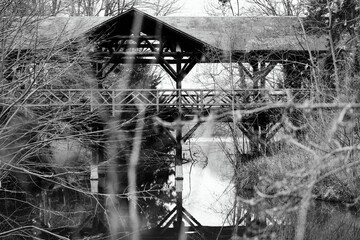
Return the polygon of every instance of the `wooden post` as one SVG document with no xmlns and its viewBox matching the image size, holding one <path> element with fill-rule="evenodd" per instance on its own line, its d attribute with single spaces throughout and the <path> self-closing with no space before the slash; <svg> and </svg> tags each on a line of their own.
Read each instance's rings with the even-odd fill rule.
<svg viewBox="0 0 360 240">
<path fill-rule="evenodd" d="M 182 202 L 183 180 L 182 157 L 182 129 L 181 120 L 182 110 L 181 103 L 182 105 L 181 96 L 181 87 L 182 89 L 181 83 L 182 79 L 181 72 L 181 60 L 180 51 L 177 59 L 177 63 L 176 67 L 177 73 L 176 86 L 178 98 L 178 123 L 176 129 L 176 143 L 175 166 L 175 175 L 176 197 L 177 218 L 176 222 L 178 226 L 176 226 L 180 232 L 181 227 L 183 215 L 182 214 Z"/>
<path fill-rule="evenodd" d="M 98 229 L 102 232 L 105 228 L 105 226 L 102 222 L 106 220 L 104 211 L 105 207 L 105 197 L 100 194 L 104 193 L 104 186 L 103 188 L 104 180 L 104 175 L 99 173 L 99 163 L 104 162 L 104 148 L 101 142 L 99 145 L 92 146 L 92 160 L 90 168 L 91 172 L 90 173 L 90 179 L 91 191 L 94 195 L 92 199 L 92 204 L 94 205 L 94 209 L 98 209 L 94 213 L 95 217 L 93 221 L 93 228 Z M 102 137 L 99 131 L 103 130 L 103 126 L 99 123 L 95 123 L 92 128 L 93 132 L 96 132 L 96 136 L 99 141 Z M 102 206 L 98 207 L 98 205 L 99 204 Z"/>
<path fill-rule="evenodd" d="M 94 162 L 93 162 L 90 167 L 90 177 L 91 193 L 98 193 L 98 183 L 99 179 L 98 174 L 98 164 L 94 164 Z M 93 156 L 93 161 L 95 157 L 96 159 L 96 156 Z M 93 154 L 96 154 L 95 151 L 93 151 Z"/>
<path fill-rule="evenodd" d="M 99 193 L 99 173 L 98 164 L 103 160 L 102 157 L 102 151 L 101 146 L 95 145 L 97 146 L 92 146 L 92 159 L 90 167 L 90 180 L 91 192 L 94 193 Z M 96 122 L 95 126 L 93 126 L 93 131 L 97 133 L 95 134 L 99 139 L 100 137 L 100 135 L 98 131 L 100 130 L 100 128 Z"/>
<path fill-rule="evenodd" d="M 183 183 L 183 179 L 182 158 L 182 128 L 179 121 L 179 123 L 176 130 L 176 149 L 175 170 L 176 178 L 175 176 L 176 194 L 177 215 L 177 223 L 179 228 L 180 228 L 182 220 L 182 199 Z"/>
<path fill-rule="evenodd" d="M 264 89 L 266 84 L 266 75 L 268 74 L 263 74 L 261 77 L 260 84 L 260 88 Z M 265 71 L 266 65 L 266 63 L 263 59 L 260 63 L 261 69 L 263 71 Z"/>
<path fill-rule="evenodd" d="M 253 59 L 249 62 L 249 63 L 253 69 L 253 75 L 252 73 L 253 79 L 252 78 L 253 82 L 253 89 L 258 89 L 259 87 L 259 83 L 258 85 L 259 79 L 258 77 L 259 71 L 258 61 Z"/>
</svg>

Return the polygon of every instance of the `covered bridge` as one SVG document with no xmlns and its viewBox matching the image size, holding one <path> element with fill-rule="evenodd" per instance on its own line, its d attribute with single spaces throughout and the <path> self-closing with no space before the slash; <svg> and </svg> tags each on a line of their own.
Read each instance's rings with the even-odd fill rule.
<svg viewBox="0 0 360 240">
<path fill-rule="evenodd" d="M 13 41 L 5 43 L 8 49 L 16 49 L 22 52 L 40 52 L 50 50 L 71 53 L 83 65 L 87 64 L 91 66 L 91 73 L 97 83 L 98 90 L 102 90 L 100 82 L 114 71 L 119 64 L 159 64 L 176 83 L 176 90 L 170 94 L 178 97 L 170 104 L 178 110 L 180 117 L 184 107 L 183 100 L 195 101 L 190 104 L 204 104 L 205 99 L 202 91 L 200 95 L 182 95 L 182 81 L 195 65 L 199 63 L 218 63 L 225 62 L 236 63 L 254 83 L 255 90 L 264 87 L 265 77 L 277 64 L 290 65 L 300 61 L 303 65 L 310 64 L 311 58 L 327 51 L 327 41 L 325 36 L 306 33 L 302 18 L 294 17 L 155 17 L 134 8 L 115 17 L 50 17 L 42 19 L 34 24 L 23 25 L 21 31 L 15 31 L 16 36 Z M 176 127 L 176 135 L 173 139 L 175 143 L 176 155 L 176 167 L 177 205 L 169 219 L 164 219 L 163 224 L 168 227 L 173 221 L 179 223 L 185 218 L 194 229 L 198 223 L 182 206 L 182 142 L 189 138 L 198 125 L 183 136 L 181 127 Z M 104 159 L 100 149 L 94 156 L 94 165 Z M 56 101 L 61 101 L 62 105 L 66 104 L 69 98 L 78 96 L 69 92 L 68 96 L 64 93 L 67 97 L 64 101 L 55 96 Z M 250 139 L 252 134 L 258 137 L 259 133 L 244 129 Z M 134 96 L 147 97 L 138 90 Z M 45 99 L 54 99 L 49 97 L 52 93 L 47 90 Z M 213 101 L 218 95 L 207 93 Z M 224 102 L 229 105 L 233 96 Z M 248 64 L 251 68 L 246 67 L 244 63 Z"/>
</svg>

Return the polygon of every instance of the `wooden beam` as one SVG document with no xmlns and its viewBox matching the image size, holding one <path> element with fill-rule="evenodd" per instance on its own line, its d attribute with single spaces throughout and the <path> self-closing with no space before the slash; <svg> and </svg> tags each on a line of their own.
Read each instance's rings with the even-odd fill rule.
<svg viewBox="0 0 360 240">
<path fill-rule="evenodd" d="M 266 134 L 266 142 L 270 141 L 281 128 L 282 127 L 284 122 L 283 119 L 279 122 L 278 122 L 271 127 Z"/>
<path fill-rule="evenodd" d="M 254 77 L 246 67 L 240 62 L 238 62 L 238 66 L 242 69 L 251 80 L 253 80 Z"/>
<path fill-rule="evenodd" d="M 175 220 L 177 216 L 177 214 L 173 215 L 163 228 L 165 231 L 168 227 L 169 229 L 169 227 Z"/>
<path fill-rule="evenodd" d="M 175 71 L 168 62 L 161 58 L 159 59 L 159 63 L 163 68 L 172 78 L 174 81 L 177 77 L 177 75 Z"/>
<path fill-rule="evenodd" d="M 163 37 L 159 35 L 140 35 L 136 36 L 132 35 L 116 35 L 109 38 L 107 39 L 114 40 L 112 39 L 119 40 L 137 40 L 135 41 L 142 40 L 159 40 Z"/>
<path fill-rule="evenodd" d="M 181 58 L 188 57 L 190 58 L 193 54 L 193 52 L 161 52 L 163 53 L 155 52 L 114 52 L 112 55 L 116 57 L 134 57 L 132 58 L 141 57 L 160 57 L 158 56 L 165 57 L 170 57 L 177 58 L 180 56 Z"/>
<path fill-rule="evenodd" d="M 165 61 L 166 61 L 167 64 L 176 64 L 177 62 L 177 61 L 172 59 L 168 59 L 152 58 L 149 57 L 145 58 L 126 58 L 116 59 L 112 59 L 110 63 L 127 64 L 159 64 Z M 88 60 L 95 63 L 103 63 L 104 61 L 99 59 L 97 60 Z M 180 63 L 185 64 L 187 61 L 187 59 L 183 59 Z"/>
<path fill-rule="evenodd" d="M 186 142 L 198 128 L 201 124 L 203 122 L 197 122 L 183 137 L 182 139 L 184 143 L 185 142 Z"/>
<path fill-rule="evenodd" d="M 149 40 L 145 40 L 146 44 L 147 46 L 148 44 L 148 46 L 153 52 L 157 52 L 155 46 L 153 46 L 153 45 Z M 159 52 L 158 52 L 158 53 L 162 54 Z"/>
<path fill-rule="evenodd" d="M 264 67 L 264 68 L 259 70 L 256 72 L 254 72 L 254 78 L 252 79 L 254 83 L 254 89 L 255 87 L 255 83 L 257 87 L 258 87 L 257 83 L 261 80 L 262 81 L 265 83 L 265 79 L 268 74 L 272 71 L 277 64 L 277 62 L 273 61 L 269 63 L 268 66 Z M 259 86 L 262 87 L 264 86 Z"/>
<path fill-rule="evenodd" d="M 259 72 L 259 76 L 264 77 L 266 77 L 274 68 L 277 64 L 279 62 L 273 61 L 271 61 L 267 66 L 261 69 L 259 69 L 261 70 L 257 72 Z"/>
<path fill-rule="evenodd" d="M 119 64 L 120 63 L 114 63 L 108 71 L 104 74 L 103 73 L 101 79 L 103 79 L 107 77 Z"/>
<path fill-rule="evenodd" d="M 197 59 L 199 59 L 194 53 L 188 60 L 188 61 L 185 65 L 181 70 L 181 76 L 178 76 L 182 78 L 180 79 L 183 80 L 186 76 L 198 62 L 199 60 Z"/>
<path fill-rule="evenodd" d="M 262 139 L 256 138 L 256 140 L 259 142 L 255 142 L 255 138 L 254 136 L 257 136 L 257 133 L 256 133 L 250 129 L 246 129 L 242 124 L 238 122 L 236 125 L 249 140 L 250 141 L 254 143 L 259 143 L 263 145 L 267 144 L 266 143 L 266 141 Z"/>
<path fill-rule="evenodd" d="M 119 51 L 119 50 L 121 47 L 125 48 L 126 49 L 131 48 L 135 48 L 144 49 L 148 48 L 148 45 L 144 43 L 139 43 L 141 44 L 135 43 L 127 43 L 123 44 L 120 45 L 116 44 L 118 46 L 117 50 L 115 48 L 115 51 Z M 160 46 L 160 44 L 156 43 L 152 43 L 152 44 L 154 47 L 159 48 Z M 104 47 L 106 48 L 107 46 L 105 42 L 104 44 L 100 44 L 99 46 Z M 121 46 L 120 48 L 119 47 L 120 46 Z"/>
<path fill-rule="evenodd" d="M 177 75 L 175 71 L 171 66 L 164 58 L 164 53 L 162 52 L 158 52 L 156 53 L 156 50 L 154 46 L 147 40 L 146 41 L 146 42 L 154 53 L 158 54 L 157 58 L 160 64 L 169 75 L 174 79 L 178 78 L 177 77 Z"/>
<path fill-rule="evenodd" d="M 169 220 L 172 221 L 170 220 L 174 218 L 171 218 L 171 217 L 175 212 L 176 211 L 176 207 L 174 207 L 159 223 L 156 228 L 161 228 L 162 225 Z"/>
<path fill-rule="evenodd" d="M 111 51 L 111 53 L 119 51 L 120 49 L 124 47 L 125 41 L 126 40 L 121 40 L 119 44 L 115 50 L 116 51 Z"/>
<path fill-rule="evenodd" d="M 187 215 L 198 227 L 201 227 L 202 226 L 200 222 L 196 220 L 196 218 L 191 215 L 185 208 L 182 208 L 182 210 L 186 216 Z"/>
</svg>

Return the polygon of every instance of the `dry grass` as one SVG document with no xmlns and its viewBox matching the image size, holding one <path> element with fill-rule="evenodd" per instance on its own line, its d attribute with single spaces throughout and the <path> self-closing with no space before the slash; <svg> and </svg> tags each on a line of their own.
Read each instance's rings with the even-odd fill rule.
<svg viewBox="0 0 360 240">
<path fill-rule="evenodd" d="M 272 196 L 283 196 L 300 197 L 310 184 L 310 175 L 315 173 L 317 180 L 313 192 L 315 198 L 331 201 L 347 202 L 351 202 L 360 195 L 360 169 L 357 165 L 357 157 L 353 156 L 344 163 L 344 155 L 337 156 L 331 159 L 324 158 L 322 163 L 330 163 L 318 166 L 314 156 L 308 152 L 293 145 L 285 144 L 279 152 L 272 156 L 261 157 L 257 159 L 241 165 L 236 171 L 236 183 L 240 193 L 247 192 L 246 196 L 249 196 L 248 192 L 253 191 L 252 197 L 256 191 L 261 195 L 264 194 Z M 345 167 L 347 163 L 351 167 Z"/>
</svg>

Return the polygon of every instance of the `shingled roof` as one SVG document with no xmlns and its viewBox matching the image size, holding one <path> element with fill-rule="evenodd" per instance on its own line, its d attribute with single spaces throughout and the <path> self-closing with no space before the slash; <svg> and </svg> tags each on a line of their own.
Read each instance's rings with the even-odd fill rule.
<svg viewBox="0 0 360 240">
<path fill-rule="evenodd" d="M 204 46 L 213 47 L 223 50 L 230 50 L 243 52 L 254 51 L 272 50 L 279 51 L 326 51 L 326 47 L 327 41 L 325 36 L 307 36 L 302 32 L 300 22 L 303 19 L 296 17 L 183 17 L 155 17 L 136 9 L 132 9 L 124 13 L 114 17 L 49 17 L 39 21 L 36 25 L 32 25 L 20 34 L 18 32 L 17 43 L 22 48 L 31 48 L 35 38 L 40 48 L 47 48 L 80 38 L 104 32 L 108 29 L 119 31 L 124 28 L 128 29 L 136 17 L 140 16 L 143 22 L 142 29 L 152 26 L 160 32 L 164 32 L 163 28 L 168 32 L 179 35 Z"/>
<path fill-rule="evenodd" d="M 322 51 L 326 50 L 326 41 L 325 37 L 313 36 L 305 36 L 301 28 L 300 21 L 304 20 L 297 17 L 290 17 L 267 16 L 263 17 L 187 17 L 183 18 L 167 17 L 160 17 L 158 18 L 172 27 L 188 34 L 211 46 L 219 48 L 223 50 L 244 51 L 278 50 L 283 51 L 289 50 L 300 51 L 307 50 L 307 45 L 311 51 Z"/>
</svg>

